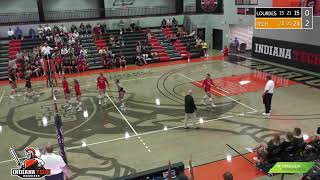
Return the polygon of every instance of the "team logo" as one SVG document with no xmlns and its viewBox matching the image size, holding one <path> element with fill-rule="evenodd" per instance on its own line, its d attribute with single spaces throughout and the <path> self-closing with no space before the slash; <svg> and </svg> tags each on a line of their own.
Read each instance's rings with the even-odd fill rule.
<svg viewBox="0 0 320 180">
<path fill-rule="evenodd" d="M 36 153 L 35 149 L 26 147 L 24 150 L 25 154 L 25 158 L 22 163 L 18 157 L 14 149 L 10 148 L 9 152 L 17 164 L 16 166 L 19 168 L 12 168 L 11 171 L 11 175 L 13 176 L 17 176 L 24 179 L 38 179 L 44 177 L 42 176 L 50 175 L 50 169 L 45 169 L 44 166 L 44 161 L 37 156 Z"/>
<path fill-rule="evenodd" d="M 201 7 L 203 11 L 208 12 L 214 12 L 216 10 L 218 2 L 216 1 L 218 0 L 201 0 Z"/>
</svg>

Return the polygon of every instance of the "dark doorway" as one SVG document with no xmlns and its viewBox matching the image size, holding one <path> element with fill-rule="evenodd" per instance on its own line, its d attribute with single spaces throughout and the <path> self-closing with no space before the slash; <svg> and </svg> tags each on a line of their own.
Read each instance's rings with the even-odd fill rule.
<svg viewBox="0 0 320 180">
<path fill-rule="evenodd" d="M 212 42 L 213 44 L 212 49 L 222 50 L 222 46 L 223 42 L 222 44 L 223 38 L 223 31 L 219 29 L 213 29 L 212 38 L 213 38 Z"/>
<path fill-rule="evenodd" d="M 205 40 L 205 28 L 198 28 L 197 30 L 197 34 L 200 39 Z"/>
</svg>

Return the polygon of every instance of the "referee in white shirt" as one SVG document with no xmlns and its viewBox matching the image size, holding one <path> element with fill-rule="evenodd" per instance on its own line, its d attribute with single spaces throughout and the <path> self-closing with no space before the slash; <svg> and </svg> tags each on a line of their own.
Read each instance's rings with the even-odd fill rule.
<svg viewBox="0 0 320 180">
<path fill-rule="evenodd" d="M 271 106 L 272 98 L 274 91 L 274 82 L 271 78 L 271 75 L 267 75 L 267 78 L 268 82 L 266 84 L 263 95 L 262 96 L 265 107 L 265 112 L 262 114 L 265 115 L 269 116 L 271 112 Z"/>
<path fill-rule="evenodd" d="M 69 176 L 69 171 L 64 161 L 60 155 L 57 155 L 53 153 L 53 146 L 51 145 L 46 145 L 44 149 L 45 150 L 45 154 L 41 155 L 41 158 L 44 162 L 44 168 L 52 170 L 50 176 L 46 176 L 45 179 L 48 180 L 62 180 L 67 179 L 71 176 Z"/>
</svg>

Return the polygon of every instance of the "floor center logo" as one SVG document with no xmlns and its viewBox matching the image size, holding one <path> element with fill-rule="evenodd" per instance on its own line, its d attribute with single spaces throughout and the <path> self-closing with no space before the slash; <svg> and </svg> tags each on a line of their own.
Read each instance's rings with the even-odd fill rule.
<svg viewBox="0 0 320 180">
<path fill-rule="evenodd" d="M 22 163 L 18 157 L 14 149 L 10 148 L 9 152 L 17 164 L 17 168 L 12 168 L 11 171 L 11 175 L 13 176 L 17 176 L 24 179 L 38 179 L 44 177 L 42 176 L 50 175 L 50 169 L 45 169 L 44 166 L 44 161 L 37 156 L 34 148 L 28 148 L 28 147 L 24 149 L 25 155 L 25 157 Z"/>
</svg>

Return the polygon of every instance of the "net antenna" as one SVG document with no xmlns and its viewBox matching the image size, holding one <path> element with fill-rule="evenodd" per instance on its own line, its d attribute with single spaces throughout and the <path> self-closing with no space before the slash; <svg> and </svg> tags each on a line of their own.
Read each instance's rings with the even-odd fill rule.
<svg viewBox="0 0 320 180">
<path fill-rule="evenodd" d="M 133 5 L 134 1 L 135 0 L 115 0 L 113 4 L 113 6 L 122 6 Z"/>
</svg>

